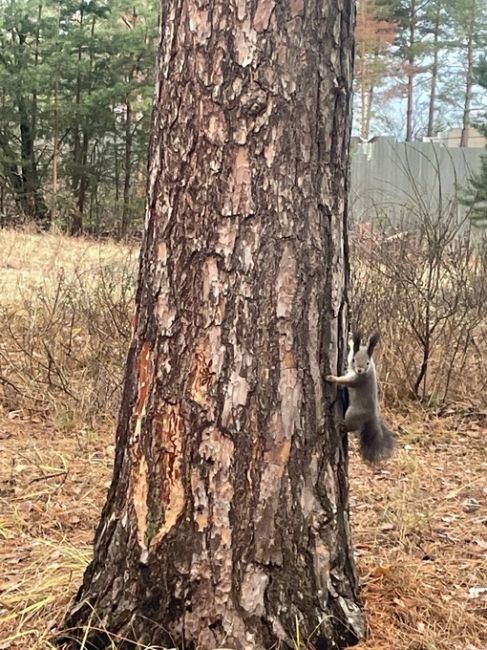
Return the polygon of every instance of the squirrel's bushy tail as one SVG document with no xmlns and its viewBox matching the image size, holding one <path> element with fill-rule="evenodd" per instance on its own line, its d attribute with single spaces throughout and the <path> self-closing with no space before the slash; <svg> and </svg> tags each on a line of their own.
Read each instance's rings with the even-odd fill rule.
<svg viewBox="0 0 487 650">
<path fill-rule="evenodd" d="M 369 462 L 376 462 L 389 457 L 393 451 L 394 443 L 394 438 L 392 433 L 384 424 L 380 419 L 374 419 L 366 422 L 363 426 L 360 432 L 360 449 L 362 457 Z"/>
</svg>

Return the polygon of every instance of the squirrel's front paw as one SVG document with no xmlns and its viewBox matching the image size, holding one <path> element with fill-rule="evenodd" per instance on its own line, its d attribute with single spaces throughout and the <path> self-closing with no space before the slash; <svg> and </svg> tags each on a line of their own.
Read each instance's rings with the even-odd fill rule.
<svg viewBox="0 0 487 650">
<path fill-rule="evenodd" d="M 325 381 L 334 383 L 336 381 L 336 377 L 333 375 L 328 375 L 325 377 Z"/>
</svg>

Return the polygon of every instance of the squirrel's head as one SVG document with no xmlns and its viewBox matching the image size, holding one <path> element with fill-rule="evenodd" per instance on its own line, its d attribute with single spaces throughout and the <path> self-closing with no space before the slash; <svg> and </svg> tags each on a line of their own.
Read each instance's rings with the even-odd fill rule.
<svg viewBox="0 0 487 650">
<path fill-rule="evenodd" d="M 371 361 L 373 352 L 380 339 L 379 333 L 375 333 L 371 335 L 366 344 L 361 344 L 362 337 L 361 333 L 358 332 L 353 335 L 353 352 L 352 369 L 359 375 L 366 374 L 369 370 L 371 366 Z"/>
</svg>

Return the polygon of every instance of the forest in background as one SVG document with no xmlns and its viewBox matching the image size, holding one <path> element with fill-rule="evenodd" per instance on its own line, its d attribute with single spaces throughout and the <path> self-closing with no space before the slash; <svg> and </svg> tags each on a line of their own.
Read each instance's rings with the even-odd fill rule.
<svg viewBox="0 0 487 650">
<path fill-rule="evenodd" d="M 140 227 L 143 211 L 147 152 L 153 91 L 154 64 L 158 30 L 158 2 L 153 0 L 111 0 L 107 2 L 95 0 L 11 0 L 0 4 L 0 210 L 2 225 L 12 225 L 27 218 L 46 228 L 52 221 L 69 233 L 112 234 L 122 237 Z"/>
<path fill-rule="evenodd" d="M 368 140 L 371 135 L 389 134 L 408 142 L 436 134 L 450 127 L 462 127 L 462 146 L 468 146 L 468 126 L 483 120 L 486 105 L 485 84 L 485 59 L 487 43 L 487 3 L 483 0 L 359 0 L 357 7 L 356 52 L 355 80 L 356 84 L 355 127 L 362 139 Z"/>
<path fill-rule="evenodd" d="M 69 234 L 109 235 L 123 238 L 140 233 L 144 208 L 145 181 L 159 16 L 158 0 L 1 0 L 0 5 L 0 226 L 15 226 L 30 220 L 45 228 L 53 224 Z M 449 126 L 463 126 L 462 146 L 468 146 L 468 125 L 482 122 L 487 81 L 485 52 L 487 41 L 487 0 L 359 0 L 357 8 L 355 83 L 355 130 L 364 140 L 379 133 L 411 141 L 435 133 Z M 481 175 L 474 192 L 486 185 Z"/>
</svg>

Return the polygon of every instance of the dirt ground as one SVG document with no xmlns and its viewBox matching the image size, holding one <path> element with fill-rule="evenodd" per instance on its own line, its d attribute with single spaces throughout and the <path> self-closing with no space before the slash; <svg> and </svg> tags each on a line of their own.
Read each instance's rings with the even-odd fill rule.
<svg viewBox="0 0 487 650">
<path fill-rule="evenodd" d="M 354 540 L 369 628 L 369 639 L 358 647 L 362 650 L 486 650 L 487 644 L 487 414 L 463 410 L 432 415 L 416 409 L 392 418 L 401 440 L 394 458 L 378 470 L 364 466 L 353 449 L 350 467 L 351 507 Z M 0 413 L 0 649 L 33 650 L 50 649 L 49 636 L 62 617 L 90 556 L 90 543 L 108 485 L 113 452 L 112 434 L 84 429 L 68 435 L 45 426 L 42 422 L 24 418 L 20 412 Z"/>
</svg>

